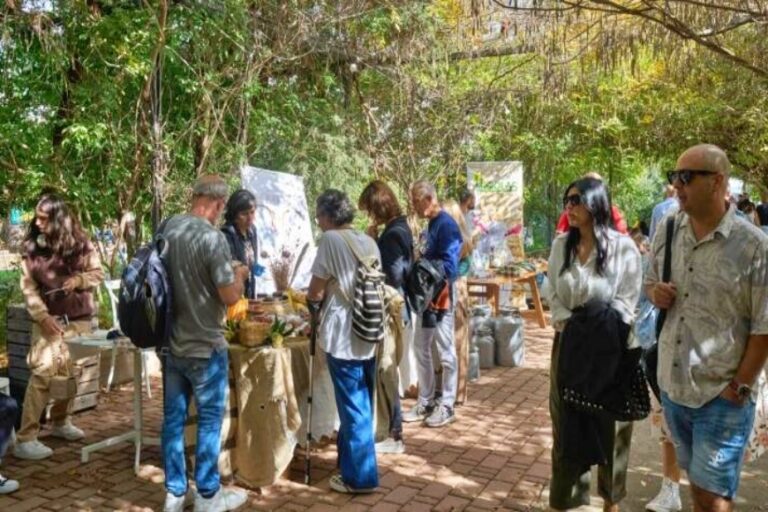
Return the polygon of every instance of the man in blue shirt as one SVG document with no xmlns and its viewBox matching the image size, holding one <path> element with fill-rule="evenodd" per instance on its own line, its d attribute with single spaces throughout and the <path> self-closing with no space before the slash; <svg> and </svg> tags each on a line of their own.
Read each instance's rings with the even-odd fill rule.
<svg viewBox="0 0 768 512">
<path fill-rule="evenodd" d="M 764 190 L 761 194 L 762 203 L 757 205 L 756 209 L 761 226 L 765 229 L 768 225 L 768 191 Z"/>
<path fill-rule="evenodd" d="M 665 199 L 661 202 L 655 205 L 652 211 L 651 223 L 649 231 L 649 238 L 652 242 L 657 227 L 662 219 L 669 213 L 675 211 L 680 207 L 676 195 L 675 188 L 671 185 L 667 185 L 665 188 Z"/>
<path fill-rule="evenodd" d="M 440 207 L 434 185 L 426 181 L 418 181 L 411 186 L 410 195 L 412 207 L 419 217 L 429 219 L 428 227 L 421 257 L 438 262 L 442 265 L 448 285 L 444 291 L 424 313 L 418 324 L 414 341 L 417 360 L 419 385 L 419 398 L 415 407 L 403 415 L 403 422 L 424 421 L 428 427 L 439 427 L 455 421 L 454 406 L 457 392 L 458 368 L 454 336 L 454 295 L 453 284 L 458 275 L 458 262 L 463 241 L 459 227 L 452 217 Z M 442 396 L 438 403 L 435 399 L 435 377 L 431 351 L 434 343 L 443 368 L 442 387 Z"/>
</svg>

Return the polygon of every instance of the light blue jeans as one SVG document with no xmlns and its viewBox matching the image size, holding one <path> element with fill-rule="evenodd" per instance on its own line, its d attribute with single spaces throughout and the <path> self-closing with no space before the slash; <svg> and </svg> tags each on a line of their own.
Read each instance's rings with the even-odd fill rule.
<svg viewBox="0 0 768 512">
<path fill-rule="evenodd" d="M 662 393 L 663 411 L 673 439 L 679 466 L 687 472 L 690 482 L 700 488 L 731 500 L 737 492 L 744 455 L 754 421 L 755 403 L 750 399 L 741 406 L 719 396 L 699 408 L 690 408 L 673 402 L 666 393 Z"/>
<path fill-rule="evenodd" d="M 162 432 L 162 447 L 164 462 L 166 490 L 176 496 L 184 496 L 188 487 L 184 448 L 184 430 L 190 399 L 194 396 L 198 416 L 195 461 L 195 480 L 198 492 L 207 499 L 217 493 L 220 486 L 220 476 L 218 468 L 221 428 L 225 411 L 228 386 L 228 353 L 226 348 L 214 349 L 210 359 L 177 357 L 169 353 L 163 357 L 164 409 L 164 418 Z"/>
</svg>

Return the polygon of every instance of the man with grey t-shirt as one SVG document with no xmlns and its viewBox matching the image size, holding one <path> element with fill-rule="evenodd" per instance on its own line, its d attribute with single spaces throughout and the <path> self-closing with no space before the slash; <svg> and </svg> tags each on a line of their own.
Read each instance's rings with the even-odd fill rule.
<svg viewBox="0 0 768 512">
<path fill-rule="evenodd" d="M 197 491 L 194 497 L 196 511 L 219 511 L 234 510 L 247 501 L 247 494 L 240 489 L 221 489 L 218 465 L 220 437 L 228 386 L 228 354 L 224 331 L 225 307 L 241 299 L 248 270 L 245 266 L 233 267 L 228 244 L 223 234 L 214 226 L 224 208 L 228 193 L 227 184 L 218 176 L 204 176 L 195 183 L 191 208 L 188 213 L 174 216 L 167 221 L 162 233 L 169 244 L 167 262 L 173 287 L 173 313 L 170 349 L 163 357 L 164 417 L 162 432 L 162 444 L 167 494 L 164 508 L 166 512 L 181 512 L 185 505 L 185 497 L 192 494 L 188 485 L 184 453 L 184 430 L 190 398 L 194 396 L 198 414 L 195 476 Z"/>
</svg>

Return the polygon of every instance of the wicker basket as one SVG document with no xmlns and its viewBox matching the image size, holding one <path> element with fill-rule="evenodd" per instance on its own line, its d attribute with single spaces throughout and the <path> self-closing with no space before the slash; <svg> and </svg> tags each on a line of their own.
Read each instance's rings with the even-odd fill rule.
<svg viewBox="0 0 768 512">
<path fill-rule="evenodd" d="M 271 324 L 267 323 L 254 322 L 250 321 L 241 322 L 238 334 L 238 340 L 241 345 L 248 347 L 253 347 L 261 345 L 264 343 L 271 329 Z"/>
</svg>

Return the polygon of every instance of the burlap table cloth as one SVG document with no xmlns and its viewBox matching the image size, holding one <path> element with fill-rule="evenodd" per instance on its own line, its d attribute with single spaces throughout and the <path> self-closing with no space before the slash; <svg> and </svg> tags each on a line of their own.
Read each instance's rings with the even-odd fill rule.
<svg viewBox="0 0 768 512">
<path fill-rule="evenodd" d="M 294 386 L 294 376 L 292 368 L 292 353 L 297 351 L 299 360 L 304 359 L 301 352 L 306 350 L 306 341 L 276 349 L 269 347 L 250 349 L 237 345 L 230 346 L 230 379 L 229 406 L 225 414 L 222 431 L 222 452 L 218 463 L 223 477 L 234 476 L 237 480 L 250 487 L 261 487 L 273 484 L 285 471 L 291 462 L 301 421 Z M 187 452 L 193 459 L 196 436 L 196 414 L 193 403 L 185 430 Z M 308 377 L 304 374 L 298 378 L 300 382 L 306 381 Z"/>
</svg>

